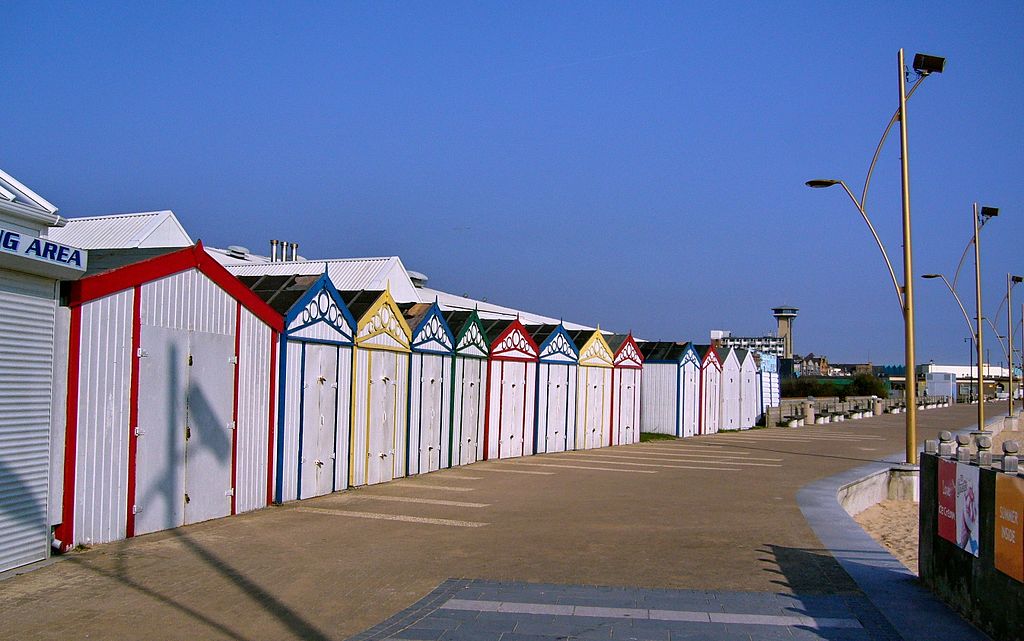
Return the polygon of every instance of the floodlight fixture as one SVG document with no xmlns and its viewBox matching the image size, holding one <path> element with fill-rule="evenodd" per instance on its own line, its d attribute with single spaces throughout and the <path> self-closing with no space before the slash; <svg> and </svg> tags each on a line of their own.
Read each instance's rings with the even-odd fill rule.
<svg viewBox="0 0 1024 641">
<path fill-rule="evenodd" d="M 916 53 L 913 63 L 913 68 L 919 75 L 926 76 L 932 73 L 943 73 L 946 58 L 942 57 L 919 53 Z"/>
</svg>

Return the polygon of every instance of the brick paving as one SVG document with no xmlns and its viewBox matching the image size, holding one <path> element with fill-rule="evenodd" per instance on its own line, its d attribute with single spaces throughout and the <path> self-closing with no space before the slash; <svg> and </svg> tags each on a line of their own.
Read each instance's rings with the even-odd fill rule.
<svg viewBox="0 0 1024 641">
<path fill-rule="evenodd" d="M 903 448 L 903 415 L 792 429 L 777 428 L 479 464 L 355 490 L 115 543 L 68 555 L 50 565 L 0 581 L 0 639 L 285 639 L 342 640 L 369 630 L 403 611 L 409 621 L 455 617 L 429 613 L 451 599 L 449 578 L 514 585 L 601 586 L 694 593 L 714 592 L 740 600 L 745 593 L 761 593 L 750 602 L 782 595 L 858 601 L 864 594 L 812 531 L 797 504 L 797 492 L 808 483 L 868 464 Z M 932 439 L 940 429 L 960 429 L 973 424 L 974 406 L 920 411 L 919 437 Z M 375 496 L 434 499 L 438 502 L 375 500 Z M 827 638 L 841 639 L 857 630 L 829 629 Z M 665 610 L 695 613 L 685 600 Z M 517 617 L 548 617 L 552 614 L 505 613 Z M 851 615 L 863 623 L 870 611 L 858 610 Z M 709 621 L 705 625 L 742 625 Z"/>
</svg>

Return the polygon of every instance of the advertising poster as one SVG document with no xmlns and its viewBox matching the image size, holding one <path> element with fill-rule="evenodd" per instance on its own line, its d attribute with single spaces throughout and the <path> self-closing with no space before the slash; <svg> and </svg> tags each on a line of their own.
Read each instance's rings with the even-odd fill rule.
<svg viewBox="0 0 1024 641">
<path fill-rule="evenodd" d="M 979 555 L 979 534 L 978 511 L 979 483 L 979 468 L 966 464 L 956 463 L 956 526 L 957 544 L 962 548 L 976 557 Z"/>
<path fill-rule="evenodd" d="M 1024 536 L 1022 536 L 1022 513 L 1024 513 L 1024 479 L 1012 477 L 1004 474 L 998 474 L 996 478 L 995 505 L 995 567 L 1002 572 L 1014 578 L 1018 581 L 1024 582 Z"/>
<path fill-rule="evenodd" d="M 938 513 L 937 530 L 940 537 L 954 544 L 959 544 L 956 534 L 956 502 L 956 462 L 940 459 L 938 463 Z"/>
</svg>

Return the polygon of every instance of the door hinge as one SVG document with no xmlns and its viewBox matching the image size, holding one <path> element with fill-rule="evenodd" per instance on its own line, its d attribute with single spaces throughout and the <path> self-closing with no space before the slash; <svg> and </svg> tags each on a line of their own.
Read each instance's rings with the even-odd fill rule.
<svg viewBox="0 0 1024 641">
<path fill-rule="evenodd" d="M 190 426 L 186 425 L 185 428 L 185 436 L 186 440 L 190 440 L 191 434 Z"/>
<path fill-rule="evenodd" d="M 228 422 L 226 425 L 228 430 L 235 430 L 236 428 L 236 423 L 234 422 Z"/>
<path fill-rule="evenodd" d="M 188 493 L 185 493 L 184 496 L 184 500 L 186 504 L 190 503 L 190 497 Z"/>
<path fill-rule="evenodd" d="M 140 347 L 138 348 L 137 349 L 137 357 L 141 358 L 144 357 L 148 357 L 150 353 L 141 347 Z"/>
<path fill-rule="evenodd" d="M 228 363 L 237 365 L 238 363 L 238 357 L 233 355 L 228 359 Z"/>
<path fill-rule="evenodd" d="M 233 488 L 231 488 L 225 492 L 225 496 L 232 496 L 232 498 L 235 494 L 235 489 Z"/>
<path fill-rule="evenodd" d="M 193 357 L 191 353 L 188 355 L 187 364 L 189 366 L 193 366 Z"/>
<path fill-rule="evenodd" d="M 143 510 L 143 508 L 137 505 L 133 505 L 132 508 L 132 515 L 137 514 Z"/>
<path fill-rule="evenodd" d="M 139 437 L 145 434 L 145 432 L 138 427 L 134 427 L 134 436 Z"/>
</svg>

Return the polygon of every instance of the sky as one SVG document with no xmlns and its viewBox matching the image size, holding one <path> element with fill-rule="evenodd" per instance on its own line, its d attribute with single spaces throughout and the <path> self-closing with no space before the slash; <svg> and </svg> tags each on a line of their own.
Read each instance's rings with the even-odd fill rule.
<svg viewBox="0 0 1024 641">
<path fill-rule="evenodd" d="M 241 245 L 266 254 L 271 237 L 296 242 L 309 258 L 398 255 L 439 289 L 651 339 L 707 341 L 712 328 L 759 336 L 775 331 L 772 306 L 796 306 L 795 351 L 827 355 L 832 362 L 903 363 L 902 314 L 884 262 L 858 212 L 839 187 L 814 191 L 803 184 L 811 178 L 844 179 L 858 195 L 877 142 L 898 105 L 897 49 L 945 56 L 945 73 L 928 77 L 908 105 L 918 362 L 967 363 L 969 329 L 948 290 L 920 273 L 953 273 L 972 232 L 972 203 L 1001 207 L 982 233 L 983 308 L 1005 335 L 1006 273 L 1023 273 L 1024 168 L 1024 5 L 1019 2 L 606 3 L 594 2 L 99 3 L 5 2 L 0 54 L 1 167 L 55 204 L 66 217 L 172 209 L 192 236 L 212 246 Z M 899 138 L 894 128 L 878 162 L 866 208 L 902 279 Z M 974 312 L 973 263 L 967 262 L 957 288 L 969 312 Z M 985 338 L 994 363 L 1004 358 L 991 328 Z M 1024 302 L 1023 286 L 1016 293 L 1016 320 Z"/>
</svg>

